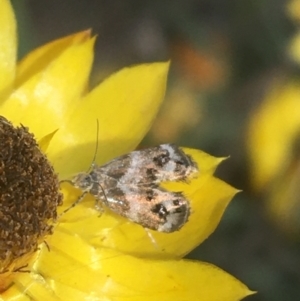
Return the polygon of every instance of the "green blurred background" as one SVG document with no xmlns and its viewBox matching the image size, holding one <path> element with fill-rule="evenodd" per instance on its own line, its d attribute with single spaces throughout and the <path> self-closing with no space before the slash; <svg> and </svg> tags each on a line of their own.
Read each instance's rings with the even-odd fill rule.
<svg viewBox="0 0 300 301">
<path fill-rule="evenodd" d="M 244 191 L 234 198 L 220 224 L 211 237 L 188 256 L 217 265 L 242 281 L 259 294 L 247 298 L 254 301 L 269 300 L 277 301 L 300 300 L 300 253 L 298 225 L 292 234 L 282 230 L 279 224 L 271 220 L 265 206 L 266 191 L 252 189 L 250 175 L 251 165 L 248 159 L 247 138 L 247 127 L 253 113 L 264 100 L 264 96 L 269 87 L 284 79 L 298 77 L 299 67 L 291 57 L 287 49 L 297 31 L 297 26 L 287 12 L 288 2 L 280 0 L 187 0 L 163 1 L 113 0 L 109 1 L 93 0 L 14 0 L 13 4 L 17 15 L 20 38 L 19 43 L 19 58 L 34 48 L 57 38 L 89 28 L 98 35 L 95 64 L 91 81 L 91 87 L 114 71 L 128 65 L 155 61 L 172 60 L 166 101 L 151 131 L 142 143 L 143 147 L 166 142 L 174 142 L 180 145 L 201 149 L 215 156 L 231 156 L 217 171 L 217 176 Z"/>
</svg>

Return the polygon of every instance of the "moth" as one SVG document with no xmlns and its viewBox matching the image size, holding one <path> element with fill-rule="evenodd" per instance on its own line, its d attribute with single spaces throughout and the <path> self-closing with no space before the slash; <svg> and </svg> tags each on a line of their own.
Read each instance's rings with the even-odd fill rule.
<svg viewBox="0 0 300 301">
<path fill-rule="evenodd" d="M 173 232 L 180 229 L 188 220 L 190 213 L 190 209 L 189 200 L 185 198 L 182 192 L 175 192 L 169 191 L 159 186 L 160 182 L 171 181 L 186 181 L 199 171 L 197 164 L 193 161 L 191 157 L 183 152 L 178 146 L 171 144 L 163 144 L 156 147 L 135 151 L 116 158 L 101 167 L 93 163 L 89 172 L 83 172 L 78 174 L 69 181 L 73 185 L 77 188 L 82 190 L 83 193 L 77 201 L 70 207 L 66 211 L 73 207 L 82 200 L 88 192 L 96 198 L 96 208 L 101 209 L 103 205 L 107 206 L 112 211 L 146 228 L 163 232 Z"/>
</svg>

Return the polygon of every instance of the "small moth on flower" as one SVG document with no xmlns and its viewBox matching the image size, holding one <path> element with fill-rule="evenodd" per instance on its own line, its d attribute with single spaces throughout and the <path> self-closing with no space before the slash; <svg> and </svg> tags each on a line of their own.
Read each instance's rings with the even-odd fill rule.
<svg viewBox="0 0 300 301">
<path fill-rule="evenodd" d="M 75 203 L 64 212 L 66 212 L 80 202 L 88 192 L 95 197 L 97 203 L 96 208 L 101 209 L 103 205 L 107 206 L 112 211 L 146 228 L 163 232 L 173 232 L 180 229 L 188 220 L 190 213 L 190 209 L 189 202 L 181 192 L 171 192 L 159 186 L 160 182 L 173 181 L 185 181 L 199 171 L 197 164 L 177 146 L 172 144 L 163 144 L 156 147 L 135 151 L 117 158 L 102 166 L 98 166 L 93 162 L 89 172 L 83 172 L 78 174 L 69 182 L 77 188 L 81 189 L 83 193 Z"/>
</svg>

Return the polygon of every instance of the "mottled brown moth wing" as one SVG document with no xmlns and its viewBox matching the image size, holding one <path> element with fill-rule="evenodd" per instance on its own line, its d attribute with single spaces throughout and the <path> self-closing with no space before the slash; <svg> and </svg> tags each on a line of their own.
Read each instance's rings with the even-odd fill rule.
<svg viewBox="0 0 300 301">
<path fill-rule="evenodd" d="M 143 226 L 143 227 L 162 232 L 172 232 L 181 228 L 186 222 L 190 212 L 189 203 L 180 192 L 173 192 L 167 191 L 161 188 L 150 186 L 127 186 L 125 192 L 115 187 L 111 187 L 105 191 L 107 201 L 105 203 L 109 209 L 118 214 L 127 218 L 133 222 L 137 223 Z"/>
<path fill-rule="evenodd" d="M 163 232 L 172 232 L 178 230 L 187 222 L 190 212 L 189 201 L 183 196 L 181 192 L 174 192 L 168 191 L 160 187 L 159 183 L 163 181 L 185 181 L 193 174 L 199 171 L 195 162 L 178 147 L 170 144 L 164 144 L 156 147 L 132 152 L 126 155 L 117 158 L 102 166 L 93 166 L 91 173 L 81 173 L 74 177 L 72 181 L 74 186 L 94 195 L 98 203 L 104 204 L 113 211 L 144 227 Z"/>
<path fill-rule="evenodd" d="M 128 184 L 128 183 L 142 185 L 154 183 L 158 183 L 164 181 L 184 181 L 192 174 L 197 172 L 198 168 L 195 162 L 177 146 L 172 144 L 163 144 L 156 147 L 135 151 L 117 158 L 100 167 L 102 173 L 116 179 L 121 183 Z"/>
</svg>

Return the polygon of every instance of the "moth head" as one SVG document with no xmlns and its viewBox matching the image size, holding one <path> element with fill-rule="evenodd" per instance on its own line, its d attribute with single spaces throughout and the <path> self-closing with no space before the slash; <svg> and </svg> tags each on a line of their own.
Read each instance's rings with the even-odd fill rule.
<svg viewBox="0 0 300 301">
<path fill-rule="evenodd" d="M 81 172 L 83 173 L 79 173 L 72 178 L 71 182 L 73 186 L 80 189 L 84 191 L 87 191 L 91 189 L 93 185 L 93 182 L 90 174 L 89 173 Z"/>
</svg>

